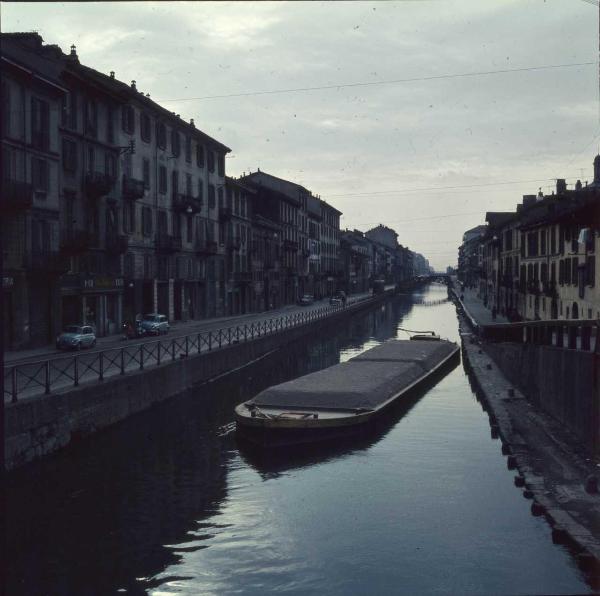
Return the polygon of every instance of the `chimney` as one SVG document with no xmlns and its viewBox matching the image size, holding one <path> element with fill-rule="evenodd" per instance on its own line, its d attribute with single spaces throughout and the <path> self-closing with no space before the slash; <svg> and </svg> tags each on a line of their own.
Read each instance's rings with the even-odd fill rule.
<svg viewBox="0 0 600 596">
<path fill-rule="evenodd" d="M 137 90 L 136 86 L 136 82 L 137 81 L 133 80 L 131 82 L 131 87 L 133 90 Z"/>
<path fill-rule="evenodd" d="M 565 194 L 567 190 L 566 180 L 564 179 L 557 179 L 556 184 L 556 194 L 558 195 Z"/>
<path fill-rule="evenodd" d="M 110 71 L 110 78 L 114 80 L 115 78 L 115 71 Z"/>
<path fill-rule="evenodd" d="M 578 191 L 582 189 L 582 185 L 581 180 L 578 179 L 575 185 L 575 190 L 579 190 Z"/>
<path fill-rule="evenodd" d="M 522 204 L 523 204 L 523 208 L 526 208 L 536 203 L 536 195 L 523 195 L 523 199 Z"/>
<path fill-rule="evenodd" d="M 195 125 L 193 117 L 191 120 L 190 118 L 190 126 L 194 128 L 195 128 Z"/>
<path fill-rule="evenodd" d="M 597 155 L 594 160 L 594 178 L 593 183 L 597 185 L 600 184 L 600 155 Z"/>
</svg>

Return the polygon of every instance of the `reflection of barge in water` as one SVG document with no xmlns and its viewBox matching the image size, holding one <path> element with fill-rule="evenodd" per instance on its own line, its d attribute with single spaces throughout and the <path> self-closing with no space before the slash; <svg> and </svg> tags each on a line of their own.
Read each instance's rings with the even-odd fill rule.
<svg viewBox="0 0 600 596">
<path fill-rule="evenodd" d="M 348 361 L 264 390 L 252 399 L 237 406 L 235 412 L 238 433 L 247 440 L 263 445 L 286 445 L 331 438 L 360 431 L 394 404 L 428 379 L 432 379 L 448 370 L 447 364 L 459 358 L 458 344 L 430 336 L 416 336 L 409 340 L 392 340 L 371 349 Z"/>
</svg>

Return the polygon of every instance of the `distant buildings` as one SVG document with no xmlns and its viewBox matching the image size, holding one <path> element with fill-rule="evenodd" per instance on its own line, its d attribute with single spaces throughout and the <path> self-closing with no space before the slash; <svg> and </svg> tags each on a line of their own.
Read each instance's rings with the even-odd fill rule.
<svg viewBox="0 0 600 596">
<path fill-rule="evenodd" d="M 486 215 L 487 225 L 477 227 L 465 233 L 459 252 L 458 277 L 465 285 L 476 288 L 481 299 L 491 310 L 507 316 L 511 320 L 600 319 L 600 292 L 597 281 L 599 273 L 596 256 L 600 248 L 600 156 L 596 156 L 594 163 L 594 180 L 592 184 L 583 186 L 579 180 L 573 189 L 568 189 L 565 180 L 557 180 L 556 191 L 549 195 L 525 195 L 514 212 L 491 212 Z"/>
<path fill-rule="evenodd" d="M 128 84 L 80 64 L 74 45 L 66 55 L 57 45 L 46 45 L 37 33 L 2 33 L 2 191 L 0 201 L 4 304 L 2 331 L 8 350 L 49 344 L 64 325 L 79 322 L 93 323 L 99 337 L 119 332 L 122 322 L 144 312 L 160 312 L 177 321 L 246 313 L 293 303 L 305 292 L 323 298 L 342 288 L 350 292 L 367 291 L 375 279 L 398 284 L 431 271 L 425 258 L 398 244 L 396 232 L 382 225 L 366 232 L 340 230 L 340 211 L 303 186 L 260 171 L 234 178 L 226 175 L 225 158 L 230 148 L 161 106 L 137 88 L 136 80 Z"/>
</svg>

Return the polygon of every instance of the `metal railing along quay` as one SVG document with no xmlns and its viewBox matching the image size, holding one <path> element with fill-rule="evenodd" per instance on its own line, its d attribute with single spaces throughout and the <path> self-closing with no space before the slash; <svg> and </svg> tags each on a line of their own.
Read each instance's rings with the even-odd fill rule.
<svg viewBox="0 0 600 596">
<path fill-rule="evenodd" d="M 483 339 L 495 342 L 510 342 L 530 344 L 552 346 L 561 348 L 585 351 L 600 352 L 599 331 L 600 321 L 593 320 L 560 320 L 528 321 L 480 326 L 480 334 Z"/>
<path fill-rule="evenodd" d="M 363 296 L 346 305 L 333 305 L 272 318 L 257 322 L 151 341 L 142 342 L 88 352 L 77 352 L 73 354 L 13 365 L 4 365 L 4 400 L 15 403 L 20 398 L 44 394 L 89 382 L 101 382 L 107 377 L 125 374 L 179 359 L 208 352 L 234 344 L 251 341 L 269 334 L 277 333 L 322 319 L 344 310 L 350 310 L 357 305 L 374 298 L 370 296 Z"/>
</svg>

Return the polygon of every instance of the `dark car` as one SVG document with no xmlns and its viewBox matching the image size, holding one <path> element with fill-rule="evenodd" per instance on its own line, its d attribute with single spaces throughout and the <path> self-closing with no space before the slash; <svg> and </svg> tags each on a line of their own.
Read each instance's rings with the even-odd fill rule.
<svg viewBox="0 0 600 596">
<path fill-rule="evenodd" d="M 346 303 L 346 295 L 344 291 L 342 290 L 337 290 L 334 295 L 330 298 L 330 305 L 338 305 L 336 306 L 345 305 Z"/>
<path fill-rule="evenodd" d="M 314 300 L 313 296 L 309 294 L 304 294 L 299 300 L 299 305 L 305 306 L 313 304 Z"/>
</svg>

